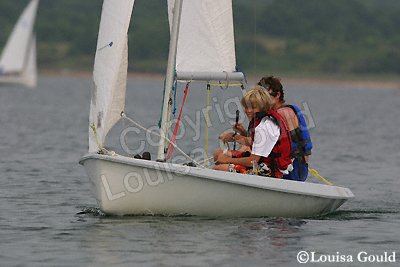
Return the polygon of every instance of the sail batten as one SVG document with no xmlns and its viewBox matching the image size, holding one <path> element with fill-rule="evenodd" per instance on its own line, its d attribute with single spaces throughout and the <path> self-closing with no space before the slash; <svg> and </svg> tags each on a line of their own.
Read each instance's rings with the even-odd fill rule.
<svg viewBox="0 0 400 267">
<path fill-rule="evenodd" d="M 105 0 L 103 6 L 100 25 L 95 59 L 93 76 L 94 86 L 92 90 L 92 98 L 89 118 L 90 122 L 89 133 L 89 152 L 95 152 L 102 148 L 108 132 L 120 118 L 120 114 L 124 110 L 128 59 L 128 54 L 127 35 L 134 3 L 134 0 L 121 1 Z"/>
</svg>

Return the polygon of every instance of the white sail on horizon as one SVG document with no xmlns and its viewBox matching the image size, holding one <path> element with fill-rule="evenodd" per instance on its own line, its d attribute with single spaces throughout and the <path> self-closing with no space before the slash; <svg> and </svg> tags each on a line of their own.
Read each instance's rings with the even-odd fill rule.
<svg viewBox="0 0 400 267">
<path fill-rule="evenodd" d="M 39 0 L 31 0 L 22 13 L 12 31 L 0 56 L 0 83 L 21 84 L 33 88 L 37 85 L 37 80 L 36 44 L 36 38 L 33 31 L 39 2 Z"/>
<path fill-rule="evenodd" d="M 31 0 L 31 1 L 24 10 L 13 29 L 13 30 L 2 52 L 0 59 L 0 68 L 3 73 L 17 73 L 22 71 L 25 67 L 26 62 L 26 58 L 29 56 L 29 52 L 31 48 L 31 43 L 33 36 L 33 28 L 36 16 L 39 0 Z"/>
<path fill-rule="evenodd" d="M 37 82 L 37 67 L 36 46 L 36 37 L 32 36 L 27 56 L 27 61 L 21 74 L 21 82 L 25 84 L 27 86 L 32 88 L 36 86 Z"/>
</svg>

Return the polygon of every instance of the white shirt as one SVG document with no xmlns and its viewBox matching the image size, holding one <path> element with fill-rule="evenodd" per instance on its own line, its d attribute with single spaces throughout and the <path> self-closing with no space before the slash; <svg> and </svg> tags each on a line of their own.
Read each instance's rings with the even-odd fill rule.
<svg viewBox="0 0 400 267">
<path fill-rule="evenodd" d="M 263 118 L 259 124 L 255 129 L 255 133 L 254 140 L 252 148 L 252 154 L 264 157 L 268 157 L 279 138 L 280 134 L 280 129 L 278 125 L 267 116 Z"/>
</svg>

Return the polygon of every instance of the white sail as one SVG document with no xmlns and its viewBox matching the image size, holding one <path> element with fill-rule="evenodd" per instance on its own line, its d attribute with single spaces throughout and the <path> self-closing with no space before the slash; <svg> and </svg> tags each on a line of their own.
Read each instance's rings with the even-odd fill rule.
<svg viewBox="0 0 400 267">
<path fill-rule="evenodd" d="M 29 47 L 29 52 L 28 52 L 24 68 L 21 72 L 8 74 L 0 74 L 0 84 L 21 84 L 26 86 L 32 88 L 36 87 L 37 81 L 37 76 L 36 53 L 36 42 L 35 37 L 32 37 Z"/>
<path fill-rule="evenodd" d="M 94 87 L 92 91 L 92 96 L 90 109 L 89 146 L 89 152 L 95 152 L 103 147 L 106 136 L 109 131 L 121 117 L 120 114 L 124 110 L 127 73 L 127 63 L 128 57 L 127 36 L 134 0 L 117 1 L 113 0 L 104 0 L 97 44 L 97 49 L 95 58 L 93 78 L 94 82 Z"/>
<path fill-rule="evenodd" d="M 36 86 L 37 82 L 37 73 L 36 52 L 36 40 L 35 36 L 32 36 L 26 60 L 26 63 L 21 76 L 20 79 L 20 83 L 32 88 Z"/>
<path fill-rule="evenodd" d="M 220 77 L 225 78 L 226 74 L 234 72 L 236 65 L 232 6 L 232 0 L 204 0 L 200 1 L 196 0 L 185 0 L 183 3 L 181 19 L 179 31 L 179 37 L 176 60 L 176 69 L 179 80 L 182 73 L 192 73 L 192 75 L 204 73 L 214 73 Z M 168 0 L 168 6 L 169 20 L 171 25 L 173 14 L 174 0 Z"/>
<path fill-rule="evenodd" d="M 29 52 L 32 36 L 33 28 L 36 16 L 37 7 L 38 7 L 39 0 L 32 0 L 24 10 L 18 21 L 14 27 L 12 32 L 2 52 L 0 59 L 0 69 L 2 73 L 17 73 L 22 71 L 25 67 L 27 56 Z"/>
</svg>

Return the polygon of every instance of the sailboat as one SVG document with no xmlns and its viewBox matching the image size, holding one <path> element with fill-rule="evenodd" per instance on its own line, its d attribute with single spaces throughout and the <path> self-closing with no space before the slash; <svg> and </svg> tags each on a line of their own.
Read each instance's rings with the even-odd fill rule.
<svg viewBox="0 0 400 267">
<path fill-rule="evenodd" d="M 37 82 L 36 47 L 36 39 L 33 31 L 39 0 L 31 0 L 22 13 L 13 29 L 11 34 L 7 41 L 0 58 L 0 84 L 21 84 L 32 88 L 36 86 Z"/>
<path fill-rule="evenodd" d="M 124 111 L 127 73 L 128 31 L 134 0 L 115 1 L 111 0 L 104 0 L 99 31 L 93 74 L 94 86 L 92 92 L 89 119 L 89 152 L 78 161 L 84 167 L 90 180 L 100 210 L 109 215 L 188 215 L 222 217 L 258 217 L 262 216 L 281 217 L 308 217 L 326 214 L 334 211 L 346 201 L 354 196 L 348 188 L 305 182 L 292 181 L 254 175 L 216 171 L 200 165 L 192 166 L 165 161 L 170 141 L 167 134 L 169 125 L 168 107 L 171 103 L 171 89 L 175 81 L 217 81 L 223 83 L 243 80 L 243 73 L 235 71 L 235 56 L 232 5 L 232 0 L 168 0 L 168 7 L 170 26 L 170 44 L 165 83 L 158 155 L 157 161 L 148 160 L 120 155 L 106 149 L 104 144 L 107 133 L 119 120 L 128 118 Z"/>
</svg>

